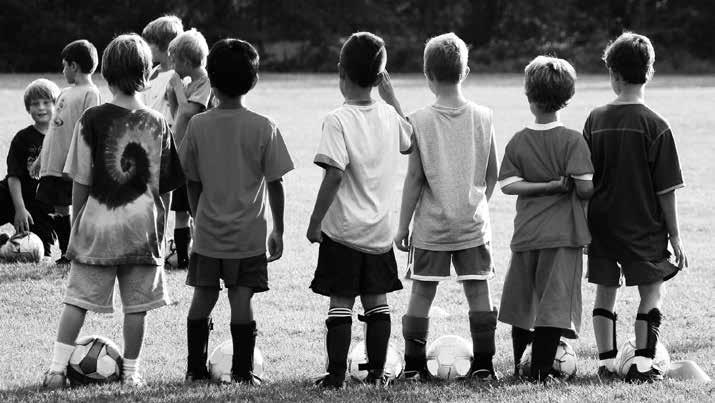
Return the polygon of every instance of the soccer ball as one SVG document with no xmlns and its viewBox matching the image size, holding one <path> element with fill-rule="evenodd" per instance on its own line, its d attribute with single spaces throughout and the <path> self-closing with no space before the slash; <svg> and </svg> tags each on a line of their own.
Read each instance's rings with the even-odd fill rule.
<svg viewBox="0 0 715 403">
<path fill-rule="evenodd" d="M 364 381 L 369 373 L 365 367 L 368 362 L 365 342 L 361 341 L 353 344 L 350 349 L 348 357 L 348 369 L 351 378 L 360 382 Z M 402 373 L 404 366 L 401 353 L 391 343 L 388 347 L 384 370 L 384 375 L 391 379 L 396 379 Z"/>
<path fill-rule="evenodd" d="M 110 340 L 102 336 L 93 335 L 79 338 L 71 355 L 67 369 L 67 377 L 72 385 L 82 385 L 113 382 L 119 381 L 121 377 L 122 365 L 123 359 L 116 344 Z"/>
<path fill-rule="evenodd" d="M 230 338 L 215 348 L 209 359 L 208 364 L 210 375 L 213 380 L 225 383 L 231 383 L 231 375 L 233 352 L 233 343 Z M 262 377 L 264 372 L 264 358 L 259 348 L 255 346 L 253 357 L 253 374 L 258 377 Z"/>
<path fill-rule="evenodd" d="M 31 262 L 38 263 L 44 255 L 44 248 L 42 240 L 35 234 L 31 232 L 24 233 L 17 233 L 10 238 L 0 246 L 0 258 L 6 261 L 15 262 Z"/>
<path fill-rule="evenodd" d="M 576 374 L 577 368 L 577 356 L 572 346 L 562 339 L 559 342 L 553 363 L 553 369 L 559 373 L 563 378 L 571 378 Z M 531 368 L 532 344 L 529 344 L 525 350 L 520 361 L 519 368 L 519 372 L 521 376 L 529 376 Z"/>
<path fill-rule="evenodd" d="M 444 380 L 451 380 L 467 376 L 473 360 L 472 344 L 460 336 L 452 335 L 446 335 L 438 338 L 429 345 L 426 352 L 427 368 L 430 374 L 435 377 Z"/>
<path fill-rule="evenodd" d="M 625 376 L 633 363 L 635 355 L 636 345 L 635 336 L 626 341 L 619 350 L 615 359 L 616 370 L 620 376 Z M 653 360 L 653 366 L 659 368 L 664 373 L 666 373 L 670 365 L 670 359 L 668 351 L 663 344 L 659 341 L 656 346 L 655 356 Z"/>
</svg>

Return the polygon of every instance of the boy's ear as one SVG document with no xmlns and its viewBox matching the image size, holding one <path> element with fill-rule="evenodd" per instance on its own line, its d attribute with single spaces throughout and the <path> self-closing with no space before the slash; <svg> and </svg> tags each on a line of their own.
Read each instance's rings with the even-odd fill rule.
<svg viewBox="0 0 715 403">
<path fill-rule="evenodd" d="M 79 72 L 81 72 L 81 69 L 79 65 L 76 61 L 72 61 L 68 64 L 70 64 L 70 68 L 74 71 Z"/>
</svg>

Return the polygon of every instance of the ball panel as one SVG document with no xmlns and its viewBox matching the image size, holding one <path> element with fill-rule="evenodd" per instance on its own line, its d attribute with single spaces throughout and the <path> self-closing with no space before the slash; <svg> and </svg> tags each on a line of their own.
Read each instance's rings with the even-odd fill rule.
<svg viewBox="0 0 715 403">
<path fill-rule="evenodd" d="M 67 376 L 72 385 L 83 385 L 95 383 L 103 383 L 116 381 L 120 379 L 121 373 L 122 358 L 115 344 L 110 340 L 101 336 L 83 336 L 77 340 L 75 348 L 70 358 L 70 362 L 67 368 Z"/>
<path fill-rule="evenodd" d="M 454 335 L 447 335 L 439 338 L 434 341 L 428 346 L 426 354 L 427 358 L 427 368 L 431 375 L 444 380 L 450 380 L 468 375 L 473 357 L 472 347 L 471 343 L 461 337 Z"/>
<path fill-rule="evenodd" d="M 231 373 L 233 357 L 233 341 L 229 339 L 216 347 L 211 354 L 208 361 L 208 368 L 212 379 L 220 382 L 227 383 L 231 383 Z M 259 377 L 263 376 L 265 369 L 265 363 L 263 355 L 259 348 L 255 346 L 253 357 L 253 373 Z"/>
</svg>

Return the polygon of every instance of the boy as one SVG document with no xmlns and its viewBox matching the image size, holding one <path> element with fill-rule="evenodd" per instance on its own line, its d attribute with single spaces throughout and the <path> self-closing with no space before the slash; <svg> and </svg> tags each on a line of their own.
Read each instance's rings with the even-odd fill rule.
<svg viewBox="0 0 715 403">
<path fill-rule="evenodd" d="M 138 371 L 147 311 L 166 305 L 168 297 L 165 293 L 163 265 L 164 232 L 167 222 L 165 206 L 170 196 L 168 192 L 183 184 L 184 178 L 168 125 L 162 116 L 144 105 L 139 92 L 146 86 L 151 67 L 151 51 L 142 38 L 135 34 L 126 34 L 113 39 L 102 54 L 102 73 L 113 95 L 111 102 L 87 110 L 76 126 L 64 171 L 74 180 L 72 200 L 74 222 L 68 251 L 71 267 L 51 365 L 44 378 L 45 387 L 63 387 L 66 380 L 66 367 L 88 310 L 99 312 L 112 312 L 114 284 L 118 279 L 124 314 L 124 344 L 122 378 L 124 384 L 133 387 L 145 385 Z"/>
<path fill-rule="evenodd" d="M 593 323 L 599 354 L 599 376 L 612 379 L 617 350 L 614 306 L 621 275 L 625 278 L 626 286 L 638 286 L 640 301 L 635 322 L 636 348 L 634 363 L 628 370 L 626 382 L 651 382 L 663 379 L 663 369 L 652 366 L 662 318 L 660 310 L 662 285 L 688 263 L 680 235 L 674 190 L 684 186 L 673 135 L 666 120 L 644 104 L 645 86 L 653 74 L 654 50 L 650 40 L 644 36 L 627 31 L 606 47 L 603 58 L 609 71 L 611 85 L 617 98 L 611 103 L 593 110 L 586 121 L 583 134 L 590 147 L 595 172 L 594 177 L 595 191 L 589 207 L 588 220 L 593 239 L 589 248 L 588 281 L 597 285 L 593 316 Z M 668 241 L 672 248 L 677 266 L 669 262 Z"/>
<path fill-rule="evenodd" d="M 31 173 L 35 175 L 38 170 L 40 178 L 37 190 L 37 199 L 54 207 L 54 227 L 57 235 L 62 256 L 55 263 L 64 265 L 69 263 L 66 253 L 71 229 L 69 210 L 72 200 L 72 181 L 63 175 L 63 170 L 75 125 L 86 109 L 101 104 L 100 92 L 91 79 L 98 61 L 97 51 L 93 44 L 86 40 L 77 40 L 67 45 L 61 52 L 64 78 L 72 86 L 62 90 L 56 103 L 56 113 L 45 136 L 40 157 L 36 161 Z"/>
<path fill-rule="evenodd" d="M 0 184 L 0 225 L 7 223 L 13 223 L 17 233 L 31 231 L 38 235 L 43 242 L 44 254 L 48 259 L 51 255 L 51 248 L 54 242 L 54 234 L 52 220 L 49 214 L 53 208 L 36 199 L 36 190 L 38 181 L 30 175 L 29 169 L 39 156 L 43 140 L 49 128 L 55 109 L 55 103 L 60 92 L 58 86 L 50 80 L 44 79 L 38 79 L 29 84 L 26 88 L 24 94 L 24 104 L 34 123 L 16 134 L 11 143 L 7 158 L 7 176 Z"/>
<path fill-rule="evenodd" d="M 186 381 L 209 379 L 206 363 L 209 332 L 212 326 L 210 315 L 219 295 L 221 278 L 227 290 L 231 309 L 231 332 L 233 344 L 232 381 L 260 386 L 261 380 L 253 374 L 253 355 L 257 332 L 251 304 L 252 294 L 268 290 L 267 263 L 279 259 L 283 250 L 283 217 L 284 195 L 281 177 L 294 168 L 280 132 L 273 120 L 245 108 L 244 97 L 258 81 L 259 55 L 250 43 L 236 39 L 224 39 L 214 45 L 208 57 L 208 74 L 213 91 L 221 101 L 219 107 L 197 115 L 190 120 L 180 151 L 181 158 L 188 181 L 189 201 L 195 217 L 195 242 L 190 261 L 186 283 L 195 288 L 187 320 L 188 363 Z M 267 190 L 273 218 L 273 229 L 268 238 L 268 251 L 270 255 L 266 260 L 266 243 L 265 196 Z"/>
<path fill-rule="evenodd" d="M 488 280 L 494 275 L 489 247 L 490 236 L 488 202 L 497 180 L 497 162 L 491 111 L 467 100 L 462 94 L 461 83 L 469 74 L 467 45 L 452 32 L 432 38 L 426 44 L 424 54 L 424 72 L 430 89 L 436 96 L 435 103 L 411 114 L 408 118 L 415 131 L 414 145 L 417 151 L 410 155 L 407 174 L 405 178 L 400 219 L 395 241 L 398 249 L 411 252 L 411 271 L 408 276 L 413 282 L 407 313 L 402 318 L 402 330 L 405 341 L 405 379 L 430 379 L 426 366 L 425 348 L 429 325 L 429 312 L 439 281 L 450 279 L 450 261 L 454 264 L 458 281 L 462 282 L 469 307 L 469 319 L 475 357 L 468 376 L 481 380 L 497 379 L 491 360 L 495 352 L 494 332 L 497 320 L 497 310 L 492 305 Z M 414 212 L 414 225 L 412 239 L 410 243 L 409 226 Z"/>
<path fill-rule="evenodd" d="M 584 207 L 593 190 L 592 180 L 593 172 L 588 147 L 580 133 L 564 127 L 557 114 L 574 95 L 575 71 L 567 61 L 551 57 L 538 56 L 525 69 L 525 91 L 535 122 L 514 135 L 507 145 L 498 178 L 503 193 L 517 196 L 513 238 L 511 242 L 512 256 L 502 292 L 499 320 L 512 326 L 515 372 L 527 345 L 533 340 L 531 372 L 528 376 L 537 381 L 548 382 L 555 381 L 552 366 L 560 337 L 577 338 L 581 320 L 581 294 L 582 248 L 590 242 Z"/>
<path fill-rule="evenodd" d="M 310 288 L 316 293 L 330 297 L 330 308 L 328 312 L 326 343 L 328 358 L 328 373 L 316 382 L 324 388 L 341 388 L 344 383 L 347 355 L 351 339 L 352 309 L 356 295 L 360 295 L 365 312 L 359 319 L 367 323 L 366 336 L 368 374 L 365 383 L 387 386 L 389 381 L 383 374 L 391 324 L 386 294 L 403 288 L 398 278 L 392 243 L 392 234 L 388 204 L 395 184 L 394 170 L 398 160 L 398 152 L 409 153 L 412 128 L 401 116 L 401 111 L 384 68 L 387 57 L 383 40 L 370 32 L 360 32 L 351 35 L 341 48 L 339 64 L 339 87 L 346 102 L 324 119 L 322 137 L 314 162 L 325 171 L 307 232 L 308 241 L 320 243 L 317 267 Z M 371 98 L 372 87 L 379 85 L 379 94 L 388 104 L 377 102 Z"/>
<path fill-rule="evenodd" d="M 207 55 L 209 50 L 205 38 L 195 28 L 180 34 L 169 43 L 168 52 L 176 74 L 171 78 L 167 91 L 171 113 L 174 118 L 174 137 L 177 145 L 181 146 L 189 118 L 207 109 L 211 102 L 212 97 L 211 88 L 205 67 Z M 188 249 L 191 241 L 190 218 L 189 207 L 186 188 L 182 187 L 174 193 L 171 208 L 175 213 L 175 220 L 174 239 L 177 256 L 177 265 L 180 270 L 188 267 L 189 261 Z M 181 79 L 190 78 L 191 82 L 185 87 Z"/>
</svg>

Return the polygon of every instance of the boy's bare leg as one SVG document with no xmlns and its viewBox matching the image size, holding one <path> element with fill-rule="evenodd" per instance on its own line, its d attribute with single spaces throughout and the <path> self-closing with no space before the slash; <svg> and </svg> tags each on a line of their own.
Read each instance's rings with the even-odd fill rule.
<svg viewBox="0 0 715 403">
<path fill-rule="evenodd" d="M 82 308 L 69 304 L 65 304 L 60 320 L 57 336 L 57 341 L 61 343 L 74 346 L 77 338 L 82 327 L 86 316 L 86 310 Z"/>
<path fill-rule="evenodd" d="M 427 318 L 429 315 L 429 311 L 435 297 L 438 284 L 438 282 L 414 280 L 413 281 L 410 298 L 408 305 L 406 316 L 421 318 Z"/>
<path fill-rule="evenodd" d="M 231 311 L 231 324 L 245 324 L 254 321 L 251 300 L 254 293 L 252 289 L 240 286 L 228 288 L 228 295 Z"/>
<path fill-rule="evenodd" d="M 465 294 L 469 307 L 470 312 L 481 311 L 491 311 L 495 308 L 492 303 L 489 282 L 485 280 L 467 280 L 462 282 Z"/>
<path fill-rule="evenodd" d="M 497 321 L 497 310 L 492 303 L 489 282 L 486 280 L 465 280 L 463 285 L 469 308 L 469 316 L 470 330 L 473 344 L 474 360 L 470 369 L 470 376 L 485 380 L 490 379 L 496 379 L 496 374 L 493 368 L 493 364 L 492 360 L 496 350 L 495 341 L 495 333 Z"/>
<path fill-rule="evenodd" d="M 204 287 L 194 287 L 194 291 L 190 307 L 187 316 L 189 320 L 205 319 L 209 317 L 218 299 L 220 290 L 218 288 Z M 232 292 L 229 289 L 229 300 Z"/>
<path fill-rule="evenodd" d="M 138 359 L 140 354 L 143 342 L 145 327 L 145 322 L 146 312 L 139 312 L 137 313 L 128 313 L 124 315 L 124 321 L 123 334 L 125 346 L 123 355 L 125 359 L 134 360 Z"/>
<path fill-rule="evenodd" d="M 58 388 L 66 386 L 66 369 L 71 355 L 74 349 L 77 337 L 85 320 L 86 310 L 73 305 L 65 304 L 58 327 L 57 337 L 53 347 L 52 359 L 49 370 L 45 374 L 43 382 L 43 386 L 49 388 Z"/>
<path fill-rule="evenodd" d="M 234 352 L 232 366 L 232 379 L 235 381 L 255 385 L 260 385 L 261 380 L 253 375 L 253 361 L 257 331 L 252 309 L 251 300 L 254 293 L 252 289 L 244 286 L 236 286 L 228 289 L 228 296 L 231 309 L 231 332 Z"/>
<path fill-rule="evenodd" d="M 593 314 L 593 325 L 599 358 L 599 375 L 605 376 L 610 375 L 600 370 L 604 366 L 609 372 L 614 372 L 615 368 L 615 357 L 617 353 L 616 326 L 616 321 L 617 317 L 614 311 L 617 294 L 619 286 L 615 286 L 597 285 Z"/>
</svg>

